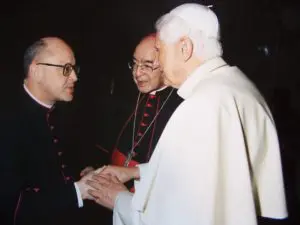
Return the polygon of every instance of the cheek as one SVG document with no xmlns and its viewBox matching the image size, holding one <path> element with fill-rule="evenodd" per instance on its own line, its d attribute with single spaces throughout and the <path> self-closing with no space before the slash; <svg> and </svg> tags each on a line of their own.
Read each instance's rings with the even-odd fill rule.
<svg viewBox="0 0 300 225">
<path fill-rule="evenodd" d="M 149 79 L 150 79 L 150 83 L 153 85 L 157 86 L 159 83 L 161 78 L 160 74 L 154 74 L 156 75 L 152 75 Z"/>
<path fill-rule="evenodd" d="M 159 54 L 158 58 L 159 60 L 160 65 L 163 66 L 165 62 L 165 55 L 163 51 L 162 50 Z"/>
</svg>

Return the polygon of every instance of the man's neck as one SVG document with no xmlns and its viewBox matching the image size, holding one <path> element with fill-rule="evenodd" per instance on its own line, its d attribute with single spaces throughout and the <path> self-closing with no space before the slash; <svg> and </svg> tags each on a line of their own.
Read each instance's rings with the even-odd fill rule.
<svg viewBox="0 0 300 225">
<path fill-rule="evenodd" d="M 150 92 L 149 94 L 155 95 L 157 91 L 158 92 L 161 91 L 167 88 L 169 86 L 164 86 L 162 87 L 161 87 L 157 89 Z"/>
<path fill-rule="evenodd" d="M 52 108 L 53 104 L 46 103 L 38 98 L 39 97 L 36 97 L 34 93 L 31 90 L 29 85 L 28 87 L 26 80 L 25 80 L 23 85 L 24 89 L 29 96 L 35 101 L 39 104 L 43 106 L 43 107 L 50 108 L 48 109 Z"/>
</svg>

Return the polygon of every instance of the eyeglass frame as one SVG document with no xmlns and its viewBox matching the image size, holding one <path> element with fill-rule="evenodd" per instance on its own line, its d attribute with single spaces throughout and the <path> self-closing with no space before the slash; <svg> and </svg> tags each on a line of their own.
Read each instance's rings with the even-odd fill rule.
<svg viewBox="0 0 300 225">
<path fill-rule="evenodd" d="M 143 72 L 146 72 L 147 69 L 152 70 L 147 72 L 152 72 L 158 69 L 160 66 L 155 67 L 145 64 L 148 63 L 152 63 L 153 65 L 153 61 L 145 61 L 145 63 L 139 63 L 139 64 L 133 60 L 128 62 L 128 68 L 133 72 L 137 71 L 139 67 L 140 67 Z"/>
<path fill-rule="evenodd" d="M 59 64 L 43 63 L 36 63 L 36 65 L 42 65 L 56 67 L 63 68 L 63 76 L 68 77 L 71 75 L 72 71 L 74 71 L 76 75 L 78 75 L 80 71 L 80 67 L 76 65 L 72 65 L 71 63 L 67 63 L 63 65 Z M 66 74 L 67 69 L 65 69 L 69 66 L 71 66 L 72 70 L 69 74 Z"/>
</svg>

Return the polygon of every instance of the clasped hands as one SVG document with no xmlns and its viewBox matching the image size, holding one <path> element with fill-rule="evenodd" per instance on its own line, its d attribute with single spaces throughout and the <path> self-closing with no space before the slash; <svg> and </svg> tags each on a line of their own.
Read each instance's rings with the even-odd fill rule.
<svg viewBox="0 0 300 225">
<path fill-rule="evenodd" d="M 119 193 L 124 191 L 128 191 L 124 183 L 132 179 L 139 179 L 139 171 L 138 167 L 131 168 L 125 167 L 111 166 L 104 166 L 94 171 L 92 168 L 87 168 L 81 173 L 82 177 L 78 182 L 76 182 L 80 190 L 82 199 L 84 200 L 86 199 L 93 200 L 97 203 L 109 209 L 113 209 L 115 201 Z"/>
</svg>

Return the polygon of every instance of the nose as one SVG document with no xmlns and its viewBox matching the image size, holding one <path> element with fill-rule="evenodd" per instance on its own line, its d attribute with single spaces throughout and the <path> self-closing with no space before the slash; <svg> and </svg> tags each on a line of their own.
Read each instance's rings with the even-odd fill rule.
<svg viewBox="0 0 300 225">
<path fill-rule="evenodd" d="M 142 67 L 138 65 L 136 65 L 136 68 L 134 72 L 134 75 L 137 77 L 141 76 L 143 73 Z"/>
<path fill-rule="evenodd" d="M 70 75 L 69 78 L 73 80 L 73 82 L 79 81 L 78 80 L 78 76 L 75 72 L 74 70 L 73 70 Z"/>
</svg>

